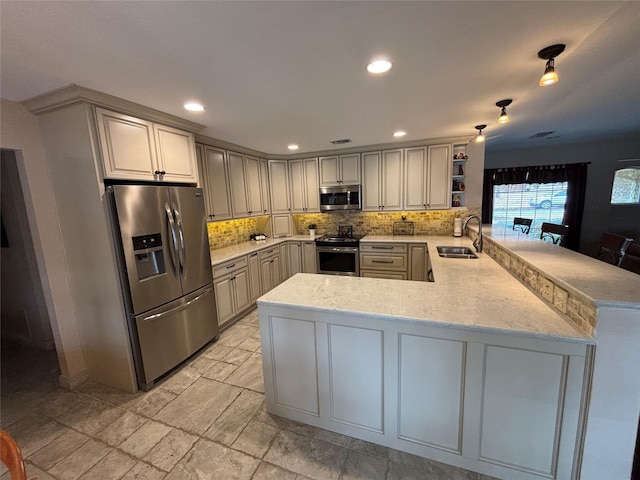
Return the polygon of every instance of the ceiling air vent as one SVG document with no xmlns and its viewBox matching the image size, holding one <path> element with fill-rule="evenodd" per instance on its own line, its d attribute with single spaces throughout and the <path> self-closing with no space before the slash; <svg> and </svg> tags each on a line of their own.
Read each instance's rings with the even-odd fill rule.
<svg viewBox="0 0 640 480">
<path fill-rule="evenodd" d="M 343 144 L 350 143 L 351 141 L 351 139 L 341 139 L 339 140 L 335 140 L 330 142 L 330 143 L 338 145 Z"/>
<path fill-rule="evenodd" d="M 528 138 L 535 139 L 540 138 L 544 138 L 556 132 L 552 131 L 547 131 L 545 132 L 539 132 L 532 135 Z"/>
</svg>

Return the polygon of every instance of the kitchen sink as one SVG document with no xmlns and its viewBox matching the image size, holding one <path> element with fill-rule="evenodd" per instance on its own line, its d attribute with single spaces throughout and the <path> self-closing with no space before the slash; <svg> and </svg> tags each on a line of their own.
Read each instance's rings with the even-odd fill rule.
<svg viewBox="0 0 640 480">
<path fill-rule="evenodd" d="M 471 248 L 467 247 L 451 246 L 436 246 L 437 250 L 440 257 L 449 258 L 477 259 L 478 258 Z"/>
</svg>

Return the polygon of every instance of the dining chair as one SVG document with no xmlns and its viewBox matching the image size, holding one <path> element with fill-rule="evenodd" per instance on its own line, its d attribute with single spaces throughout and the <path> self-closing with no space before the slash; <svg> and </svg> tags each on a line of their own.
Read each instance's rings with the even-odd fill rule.
<svg viewBox="0 0 640 480">
<path fill-rule="evenodd" d="M 514 217 L 512 230 L 519 230 L 523 232 L 524 234 L 528 234 L 530 230 L 532 223 L 532 219 L 518 217 Z"/>
<path fill-rule="evenodd" d="M 543 222 L 541 228 L 540 239 L 544 241 L 550 242 L 554 244 L 561 244 L 564 237 L 567 233 L 569 229 L 568 225 L 555 224 L 551 223 Z"/>
<path fill-rule="evenodd" d="M 26 480 L 26 472 L 22 454 L 18 445 L 14 438 L 6 430 L 0 430 L 0 453 L 1 461 L 5 464 L 10 475 L 10 480 Z"/>
<path fill-rule="evenodd" d="M 599 246 L 596 258 L 612 265 L 620 266 L 626 251 L 629 245 L 634 240 L 624 236 L 607 232 L 601 234 L 599 241 Z"/>
<path fill-rule="evenodd" d="M 620 267 L 638 274 L 640 274 L 640 243 L 632 242 L 628 246 L 624 255 L 620 263 Z"/>
</svg>

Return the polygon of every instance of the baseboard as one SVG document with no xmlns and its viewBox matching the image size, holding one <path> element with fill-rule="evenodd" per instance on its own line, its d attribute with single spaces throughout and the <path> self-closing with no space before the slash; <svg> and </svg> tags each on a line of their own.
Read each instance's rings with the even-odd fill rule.
<svg viewBox="0 0 640 480">
<path fill-rule="evenodd" d="M 62 387 L 67 389 L 72 390 L 76 388 L 85 382 L 89 379 L 89 373 L 87 369 L 81 373 L 73 377 L 67 377 L 63 375 L 59 375 L 59 383 Z"/>
</svg>

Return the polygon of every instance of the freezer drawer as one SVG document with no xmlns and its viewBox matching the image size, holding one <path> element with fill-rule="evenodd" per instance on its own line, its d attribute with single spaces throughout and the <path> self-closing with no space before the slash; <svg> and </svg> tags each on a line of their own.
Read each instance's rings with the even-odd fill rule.
<svg viewBox="0 0 640 480">
<path fill-rule="evenodd" d="M 151 387 L 156 379 L 173 368 L 214 338 L 219 331 L 213 287 L 210 284 L 173 302 L 133 318 L 139 341 L 138 361 L 138 380 L 140 388 L 146 390 Z"/>
</svg>

